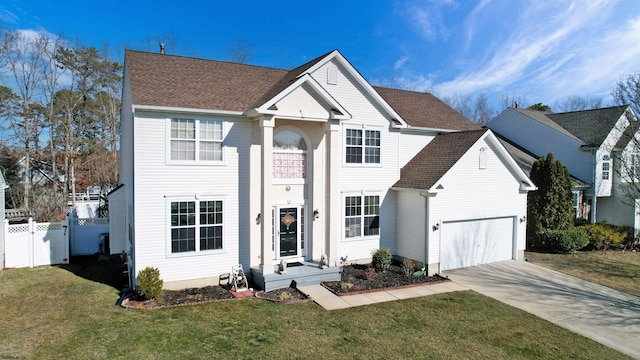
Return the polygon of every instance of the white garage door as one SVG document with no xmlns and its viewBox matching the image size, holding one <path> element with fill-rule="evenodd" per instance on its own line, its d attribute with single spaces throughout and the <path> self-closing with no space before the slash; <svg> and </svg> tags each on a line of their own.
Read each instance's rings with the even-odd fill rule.
<svg viewBox="0 0 640 360">
<path fill-rule="evenodd" d="M 441 229 L 440 266 L 441 271 L 512 259 L 513 253 L 514 233 L 513 229 L 515 217 L 496 218 L 462 221 L 444 222 Z"/>
</svg>

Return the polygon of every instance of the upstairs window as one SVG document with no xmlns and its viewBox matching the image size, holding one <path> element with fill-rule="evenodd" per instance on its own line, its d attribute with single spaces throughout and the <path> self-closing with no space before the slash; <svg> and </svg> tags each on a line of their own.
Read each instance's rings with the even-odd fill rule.
<svg viewBox="0 0 640 360">
<path fill-rule="evenodd" d="M 345 138 L 346 150 L 345 148 L 346 159 L 346 163 L 353 164 L 380 164 L 381 146 L 381 131 L 379 130 L 359 129 L 347 128 Z"/>
<path fill-rule="evenodd" d="M 610 178 L 610 172 L 611 164 L 609 155 L 605 155 L 603 158 L 602 167 L 602 180 L 609 180 Z"/>
<path fill-rule="evenodd" d="M 223 125 L 221 121 L 213 120 L 175 118 L 171 119 L 170 136 L 170 160 L 180 162 L 221 162 L 223 159 Z"/>
<path fill-rule="evenodd" d="M 305 140 L 297 132 L 290 130 L 285 130 L 275 133 L 273 140 L 273 179 L 306 179 L 307 171 L 307 146 Z"/>
</svg>

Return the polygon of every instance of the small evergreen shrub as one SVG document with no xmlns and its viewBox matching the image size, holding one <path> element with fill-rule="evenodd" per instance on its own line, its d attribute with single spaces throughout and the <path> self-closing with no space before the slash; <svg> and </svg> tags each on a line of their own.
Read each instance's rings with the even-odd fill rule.
<svg viewBox="0 0 640 360">
<path fill-rule="evenodd" d="M 390 249 L 381 248 L 376 250 L 372 254 L 372 265 L 375 269 L 375 270 L 379 272 L 383 272 L 389 269 L 391 265 L 392 260 L 392 256 L 390 250 Z"/>
<path fill-rule="evenodd" d="M 572 253 L 585 247 L 589 242 L 589 235 L 586 230 L 581 227 L 569 227 L 571 228 L 561 230 L 549 229 L 541 230 L 537 235 L 541 247 L 547 250 L 561 252 Z"/>
<path fill-rule="evenodd" d="M 162 291 L 163 285 L 163 281 L 160 277 L 160 273 L 158 269 L 151 267 L 147 267 L 137 273 L 137 289 L 139 293 L 147 299 L 153 299 L 159 297 Z"/>
<path fill-rule="evenodd" d="M 589 245 L 596 249 L 601 249 L 605 251 L 610 247 L 619 246 L 627 237 L 628 233 L 620 227 L 599 223 L 589 224 L 582 227 L 588 232 L 590 240 Z"/>
</svg>

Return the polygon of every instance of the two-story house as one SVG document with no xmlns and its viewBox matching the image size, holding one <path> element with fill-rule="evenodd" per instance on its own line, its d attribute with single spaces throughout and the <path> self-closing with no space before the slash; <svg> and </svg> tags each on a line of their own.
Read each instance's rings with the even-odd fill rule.
<svg viewBox="0 0 640 360">
<path fill-rule="evenodd" d="M 234 265 L 242 264 L 258 287 L 268 289 L 284 285 L 339 278 L 338 266 L 346 262 L 370 260 L 372 251 L 384 246 L 397 256 L 412 259 L 431 274 L 448 269 L 501 260 L 521 258 L 525 242 L 526 193 L 535 187 L 491 132 L 472 123 L 430 94 L 373 87 L 336 49 L 292 70 L 287 70 L 161 54 L 126 51 L 121 120 L 121 186 L 110 194 L 110 222 L 122 225 L 112 227 L 111 252 L 127 251 L 131 276 L 147 266 L 158 267 L 167 289 L 216 284 L 221 274 L 228 273 Z"/>
<path fill-rule="evenodd" d="M 638 152 L 638 121 L 630 106 L 616 106 L 607 108 L 561 113 L 551 113 L 534 110 L 511 108 L 507 109 L 489 123 L 487 127 L 510 142 L 537 156 L 545 156 L 552 152 L 555 158 L 561 160 L 574 178 L 574 208 L 584 201 L 585 217 L 592 222 L 604 222 L 612 224 L 633 227 L 637 230 L 640 226 L 638 215 L 640 210 L 635 199 L 632 183 L 637 182 L 638 178 L 634 171 Z M 580 197 L 580 187 L 584 191 Z M 579 183 L 588 184 L 586 188 Z M 582 215 L 578 209 L 576 215 Z"/>
</svg>

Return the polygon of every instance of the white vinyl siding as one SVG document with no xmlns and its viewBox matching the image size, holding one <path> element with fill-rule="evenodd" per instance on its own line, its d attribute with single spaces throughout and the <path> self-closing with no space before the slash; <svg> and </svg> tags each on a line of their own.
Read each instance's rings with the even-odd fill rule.
<svg viewBox="0 0 640 360">
<path fill-rule="evenodd" d="M 241 159 L 248 159 L 252 133 L 250 119 L 200 116 L 199 119 L 219 121 L 223 123 L 225 147 L 224 154 L 224 166 L 174 166 L 167 162 L 168 143 L 157 139 L 169 138 L 170 122 L 164 114 L 138 111 L 135 117 L 135 144 L 135 183 L 130 188 L 135 190 L 135 204 L 133 233 L 135 237 L 135 268 L 133 274 L 147 266 L 153 266 L 159 268 L 165 284 L 188 279 L 202 279 L 229 272 L 232 265 L 243 264 L 246 268 L 250 268 L 248 242 L 238 239 L 249 239 L 249 226 L 239 226 L 239 220 L 249 218 L 249 207 L 239 205 L 251 203 L 248 189 L 252 163 Z M 174 254 L 170 253 L 169 201 L 201 201 L 206 200 L 222 200 L 224 208 L 223 249 L 184 254 Z M 187 117 L 176 114 L 172 118 Z"/>
</svg>

